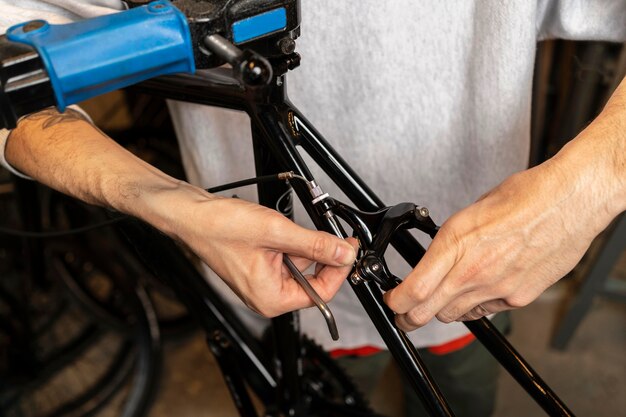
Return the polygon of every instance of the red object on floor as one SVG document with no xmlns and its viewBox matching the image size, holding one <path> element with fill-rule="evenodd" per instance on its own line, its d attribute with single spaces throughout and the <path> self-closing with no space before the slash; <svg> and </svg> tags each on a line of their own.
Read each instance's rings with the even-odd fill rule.
<svg viewBox="0 0 626 417">
<path fill-rule="evenodd" d="M 465 347 L 475 340 L 475 336 L 469 332 L 467 335 L 461 337 L 440 345 L 428 347 L 429 352 L 438 355 L 443 355 L 451 353 L 459 350 Z"/>
<path fill-rule="evenodd" d="M 363 346 L 358 348 L 348 349 L 336 349 L 329 352 L 330 356 L 335 359 L 346 356 L 357 356 L 361 357 L 368 356 L 378 353 L 382 351 L 382 349 L 372 346 Z"/>
</svg>

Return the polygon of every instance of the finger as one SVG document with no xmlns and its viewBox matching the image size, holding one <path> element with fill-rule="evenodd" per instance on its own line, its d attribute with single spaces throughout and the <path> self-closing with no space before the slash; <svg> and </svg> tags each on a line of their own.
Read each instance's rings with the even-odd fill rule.
<svg viewBox="0 0 626 417">
<path fill-rule="evenodd" d="M 295 256 L 291 255 L 289 257 L 292 261 L 298 268 L 299 270 L 303 272 L 309 268 L 314 262 L 307 258 L 299 256 Z M 349 237 L 344 240 L 353 247 L 356 251 L 358 248 L 358 242 L 355 238 Z M 315 266 L 315 271 L 313 275 L 317 275 L 326 265 L 318 261 Z M 288 271 L 287 267 L 284 269 Z"/>
<path fill-rule="evenodd" d="M 511 310 L 513 307 L 507 304 L 504 300 L 498 299 L 481 303 L 464 315 L 458 318 L 457 321 L 465 321 L 476 320 L 482 317 L 485 317 L 497 313 L 509 310 Z"/>
<path fill-rule="evenodd" d="M 436 307 L 431 308 L 419 306 L 411 310 L 405 314 L 397 315 L 395 319 L 397 326 L 403 330 L 408 332 L 424 326 L 435 317 L 441 322 L 448 323 L 458 320 L 475 320 L 497 311 L 486 310 L 483 306 L 488 305 L 486 301 L 480 302 L 480 300 L 485 300 L 485 298 L 477 293 L 464 294 L 454 301 L 451 306 L 446 306 L 440 311 L 436 313 Z"/>
<path fill-rule="evenodd" d="M 444 244 L 443 240 L 435 237 L 428 250 L 418 264 L 402 283 L 395 288 L 389 291 L 384 295 L 384 299 L 388 306 L 395 312 L 400 314 L 406 313 L 417 305 L 422 304 L 428 300 L 437 287 L 442 281 L 453 266 L 456 258 L 456 251 L 453 246 Z"/>
<path fill-rule="evenodd" d="M 326 302 L 330 301 L 339 289 L 351 270 L 351 266 L 326 266 L 318 276 L 308 275 L 306 277 L 316 293 Z M 285 312 L 313 306 L 314 302 L 296 280 L 292 279 L 287 279 L 283 284 L 281 298 L 281 309 Z"/>
<path fill-rule="evenodd" d="M 316 293 L 326 302 L 330 301 L 339 289 L 351 270 L 352 265 L 344 266 L 324 266 L 316 276 L 309 275 L 306 277 Z M 294 279 L 289 279 L 283 283 L 282 298 L 283 302 L 282 306 L 285 312 L 307 307 L 314 305 L 313 301 L 299 284 Z M 351 248 L 356 248 L 357 244 L 357 240 L 349 237 L 346 241 L 350 244 Z"/>
<path fill-rule="evenodd" d="M 310 267 L 314 262 L 306 258 L 301 257 L 297 256 L 289 255 L 289 257 L 297 268 L 304 273 L 304 271 L 308 270 Z"/>
<path fill-rule="evenodd" d="M 339 289 L 345 279 L 346 279 L 352 268 L 352 265 L 351 265 L 337 267 L 329 266 L 324 266 L 316 272 L 315 278 L 309 280 L 316 291 L 325 301 L 330 301 L 335 294 Z M 353 238 L 346 239 L 346 240 L 356 252 L 358 244 L 357 240 Z"/>
<path fill-rule="evenodd" d="M 310 260 L 333 266 L 350 265 L 354 263 L 356 255 L 356 251 L 352 245 L 344 240 L 325 232 L 311 230 L 301 227 L 285 218 L 273 225 L 268 244 L 271 249 L 306 258 Z"/>
<path fill-rule="evenodd" d="M 448 273 L 434 290 L 423 302 L 415 304 L 406 314 L 405 322 L 409 325 L 415 327 L 421 327 L 425 325 L 435 317 L 439 320 L 446 323 L 457 320 L 461 316 L 466 313 L 480 303 L 495 298 L 492 296 L 486 296 L 484 291 L 476 290 L 476 286 L 472 275 L 473 270 L 467 267 L 467 263 L 460 260 Z"/>
<path fill-rule="evenodd" d="M 422 326 L 421 322 L 419 325 L 414 323 L 409 317 L 409 314 L 397 314 L 395 317 L 395 322 L 397 327 L 402 330 L 406 332 L 409 332 L 414 330 Z"/>
<path fill-rule="evenodd" d="M 471 313 L 471 317 L 479 316 L 477 318 L 490 314 L 496 311 L 484 310 L 493 297 L 486 295 L 484 291 L 471 291 L 462 294 L 447 305 L 441 308 L 439 312 L 436 313 L 436 318 L 443 323 L 448 323 L 459 320 L 465 315 Z"/>
<path fill-rule="evenodd" d="M 491 313 L 485 308 L 480 304 L 470 310 L 465 314 L 457 319 L 456 321 L 470 321 L 477 320 L 484 317 L 489 316 Z"/>
</svg>

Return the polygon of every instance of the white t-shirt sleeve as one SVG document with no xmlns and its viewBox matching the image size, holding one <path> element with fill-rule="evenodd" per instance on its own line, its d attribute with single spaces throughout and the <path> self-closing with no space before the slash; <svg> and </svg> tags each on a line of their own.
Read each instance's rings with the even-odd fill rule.
<svg viewBox="0 0 626 417">
<path fill-rule="evenodd" d="M 94 17 L 117 12 L 125 8 L 121 0 L 21 0 L 17 2 L 13 0 L 0 0 L 0 34 L 5 33 L 8 28 L 16 24 L 35 19 L 42 19 L 54 24 L 66 23 L 83 18 Z M 0 129 L 0 164 L 16 175 L 26 178 L 28 177 L 11 167 L 6 160 L 4 153 L 10 130 Z M 89 118 L 78 106 L 69 106 L 79 111 Z"/>
<path fill-rule="evenodd" d="M 7 162 L 4 154 L 8 137 L 10 133 L 10 131 L 6 129 L 0 129 L 0 164 L 5 168 L 14 174 L 20 177 L 25 178 L 30 178 L 18 171 L 14 168 Z"/>
<path fill-rule="evenodd" d="M 13 0 L 0 0 L 0 33 L 4 33 L 10 26 L 27 21 L 37 19 L 42 19 L 47 21 L 52 24 L 66 23 L 84 18 L 94 17 L 106 14 L 114 13 L 124 9 L 125 7 L 121 0 L 21 0 L 17 1 Z"/>
<path fill-rule="evenodd" d="M 626 0 L 539 0 L 537 6 L 537 34 L 539 40 L 557 38 L 575 40 L 596 40 L 620 42 L 626 41 Z"/>
</svg>

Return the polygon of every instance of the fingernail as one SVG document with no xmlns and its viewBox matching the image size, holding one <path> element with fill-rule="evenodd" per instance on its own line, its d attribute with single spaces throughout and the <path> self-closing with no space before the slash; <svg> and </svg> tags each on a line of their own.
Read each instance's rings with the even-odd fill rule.
<svg viewBox="0 0 626 417">
<path fill-rule="evenodd" d="M 349 265 L 353 263 L 355 259 L 355 253 L 354 249 L 350 246 L 339 245 L 336 250 L 334 260 L 342 265 Z"/>
</svg>

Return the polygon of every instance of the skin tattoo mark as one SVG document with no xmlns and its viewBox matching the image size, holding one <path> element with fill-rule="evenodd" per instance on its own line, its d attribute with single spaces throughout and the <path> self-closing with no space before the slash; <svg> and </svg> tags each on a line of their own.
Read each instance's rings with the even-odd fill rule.
<svg viewBox="0 0 626 417">
<path fill-rule="evenodd" d="M 59 113 L 55 108 L 50 108 L 25 117 L 25 119 L 36 121 L 44 120 L 42 127 L 43 130 L 59 124 L 75 122 L 76 121 L 82 121 L 91 122 L 81 113 L 72 109 L 68 109 L 63 113 Z"/>
</svg>

